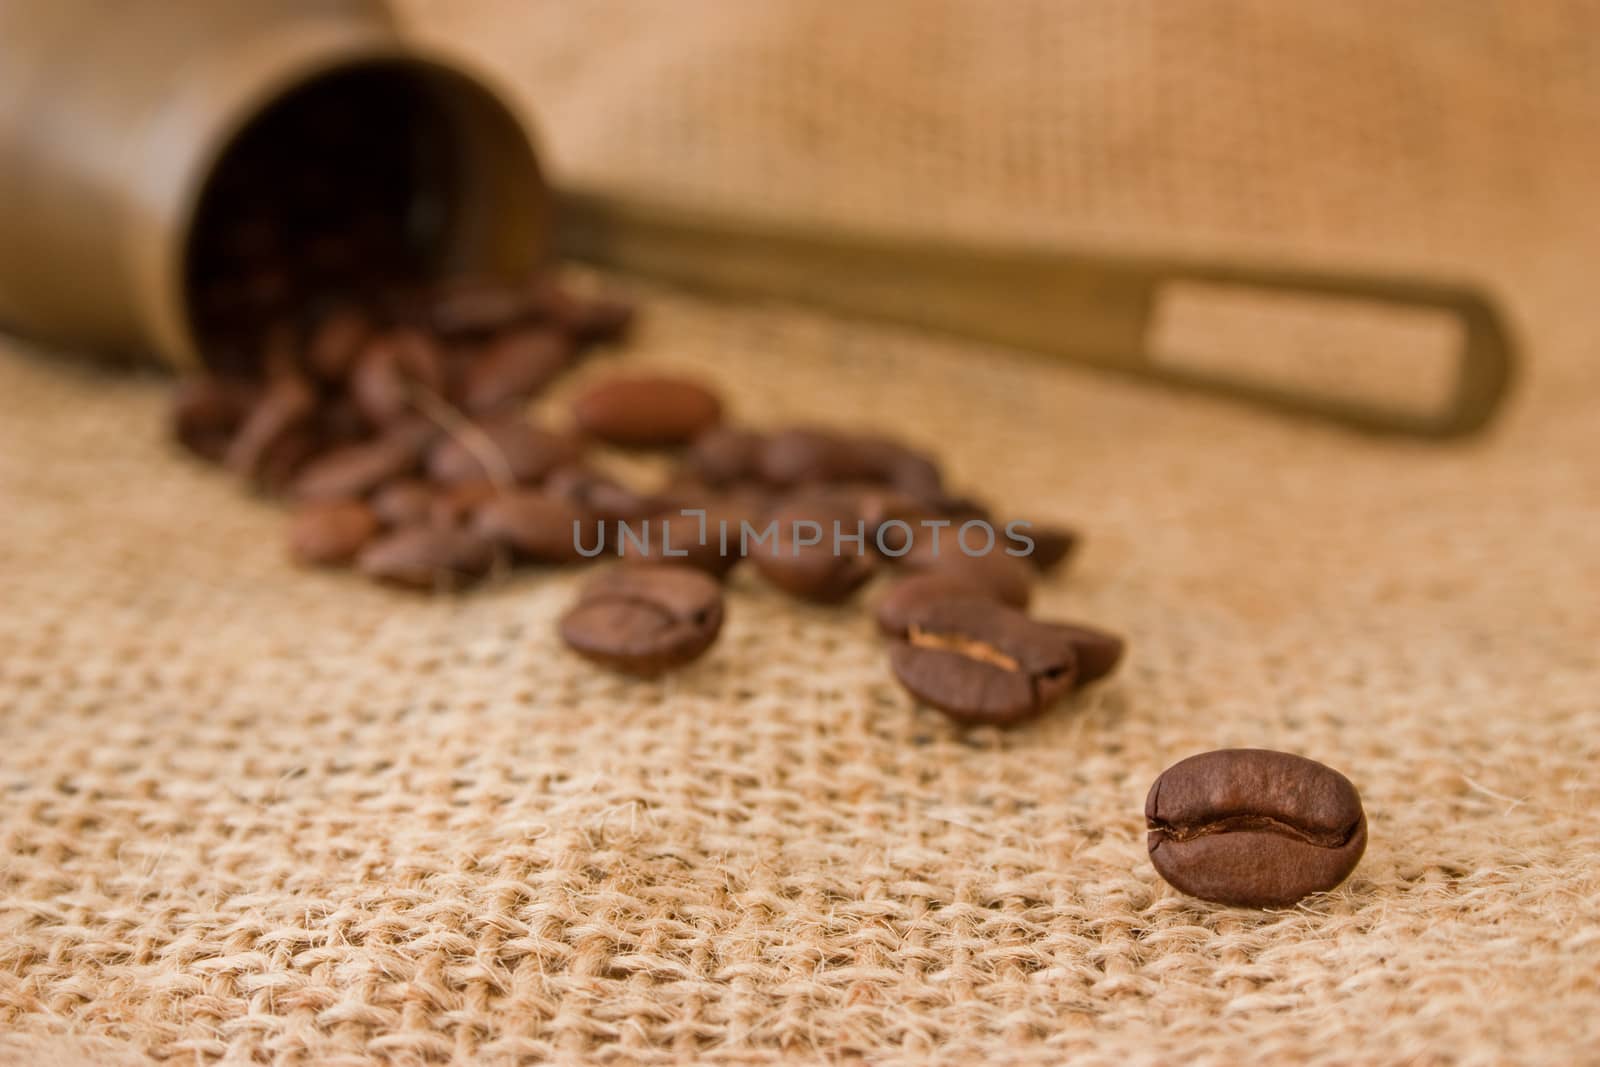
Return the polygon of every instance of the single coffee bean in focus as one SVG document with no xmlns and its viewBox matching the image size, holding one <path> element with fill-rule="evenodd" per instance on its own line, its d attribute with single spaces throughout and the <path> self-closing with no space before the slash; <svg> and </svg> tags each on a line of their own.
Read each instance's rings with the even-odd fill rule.
<svg viewBox="0 0 1600 1067">
<path fill-rule="evenodd" d="M 620 565 L 595 577 L 582 589 L 577 603 L 560 621 L 560 634 L 570 648 L 591 660 L 628 673 L 650 676 L 695 660 L 707 650 L 720 632 L 724 613 L 722 589 L 716 581 L 699 570 L 675 564 L 638 563 Z"/>
<path fill-rule="evenodd" d="M 1147 845 L 1152 862 L 1163 879 L 1184 893 L 1215 903 L 1256 907 L 1287 907 L 1313 893 L 1336 888 L 1354 869 L 1366 848 L 1366 820 L 1358 792 L 1347 778 L 1321 763 L 1289 753 L 1258 749 L 1225 749 L 1194 755 L 1168 768 L 1155 780 L 1146 799 Z"/>
</svg>

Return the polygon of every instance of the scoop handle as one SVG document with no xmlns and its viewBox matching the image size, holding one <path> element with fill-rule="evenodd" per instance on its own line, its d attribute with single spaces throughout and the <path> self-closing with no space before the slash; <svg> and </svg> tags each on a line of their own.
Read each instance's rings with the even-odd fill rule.
<svg viewBox="0 0 1600 1067">
<path fill-rule="evenodd" d="M 560 195 L 557 244 L 563 254 L 608 268 L 727 295 L 788 300 L 841 313 L 940 331 L 1334 421 L 1363 430 L 1439 438 L 1463 435 L 1484 427 L 1499 406 L 1511 382 L 1515 348 L 1502 316 L 1486 293 L 1469 283 L 1435 279 L 1038 248 L 1009 248 L 815 227 L 784 226 L 628 197 L 569 191 Z M 1441 313 L 1460 327 L 1454 384 L 1446 404 L 1431 412 L 1300 388 L 1242 375 L 1158 361 L 1152 348 L 1154 313 L 1162 288 L 1180 283 L 1200 283 L 1272 294 L 1297 294 Z"/>
</svg>

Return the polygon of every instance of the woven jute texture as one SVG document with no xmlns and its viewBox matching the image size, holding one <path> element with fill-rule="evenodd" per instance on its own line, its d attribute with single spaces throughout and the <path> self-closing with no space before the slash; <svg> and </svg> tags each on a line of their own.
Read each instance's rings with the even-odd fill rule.
<svg viewBox="0 0 1600 1067">
<path fill-rule="evenodd" d="M 460 600 L 417 598 L 285 563 L 280 512 L 177 454 L 163 437 L 164 382 L 71 364 L 0 341 L 0 1051 L 18 1063 L 391 1062 L 1576 1063 L 1600 1060 L 1600 417 L 1600 10 L 1590 3 L 1382 3 L 718 0 L 459 5 L 413 3 L 418 27 L 486 57 L 541 117 L 551 163 L 564 176 L 769 215 L 994 239 L 1103 244 L 1482 276 L 1503 295 L 1529 359 L 1515 402 L 1489 437 L 1452 447 L 1383 440 L 1063 369 L 1007 353 L 775 307 L 731 306 L 641 286 L 648 312 L 636 344 L 579 372 L 648 364 L 716 378 L 740 419 L 880 423 L 944 454 L 957 485 L 988 492 L 1009 513 L 1078 523 L 1088 536 L 1082 558 L 1039 592 L 1040 614 L 1097 621 L 1128 634 L 1132 655 L 1115 681 L 1019 730 L 959 730 L 903 695 L 863 612 L 798 606 L 739 576 L 722 641 L 695 667 L 656 682 L 623 681 L 573 660 L 552 630 L 579 577 L 531 573 Z M 1299 751 L 1348 773 L 1368 804 L 1371 846 L 1345 886 L 1282 913 L 1211 907 L 1161 884 L 1146 858 L 1140 805 L 1151 778 L 1182 755 L 1231 744 Z M 1274 335 L 1242 330 L 1230 343 L 1258 356 Z"/>
</svg>

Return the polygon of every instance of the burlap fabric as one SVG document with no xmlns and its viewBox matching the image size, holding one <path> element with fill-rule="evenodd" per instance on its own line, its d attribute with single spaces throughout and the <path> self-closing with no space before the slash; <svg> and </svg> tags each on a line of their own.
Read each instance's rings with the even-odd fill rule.
<svg viewBox="0 0 1600 1067">
<path fill-rule="evenodd" d="M 584 370 L 648 363 L 716 376 L 747 419 L 877 419 L 944 452 L 959 484 L 986 489 L 1011 511 L 1081 523 L 1089 538 L 1079 565 L 1041 590 L 1039 609 L 1125 630 L 1133 653 L 1116 683 L 1026 728 L 962 732 L 908 703 L 861 612 L 798 607 L 741 577 L 721 644 L 697 667 L 656 683 L 625 682 L 573 661 L 551 630 L 577 579 L 533 574 L 463 600 L 423 600 L 285 564 L 279 512 L 175 454 L 162 437 L 164 383 L 46 361 L 9 341 L 0 355 L 0 849 L 0 1045 L 16 1062 L 569 1062 L 1580 1063 L 1600 1058 L 1600 778 L 1600 430 L 1600 209 L 1600 11 L 1593 4 L 876 1 L 418 5 L 418 24 L 477 49 L 527 93 L 563 173 L 773 214 L 982 236 L 1205 250 L 1482 275 L 1506 296 L 1531 361 L 1515 404 L 1490 438 L 1456 448 L 1378 441 L 912 334 L 647 290 L 649 320 L 633 350 Z M 1152 776 L 1177 757 L 1227 744 L 1305 752 L 1349 773 L 1368 802 L 1372 846 L 1345 887 L 1280 914 L 1210 907 L 1165 888 L 1146 860 L 1140 804 Z"/>
</svg>

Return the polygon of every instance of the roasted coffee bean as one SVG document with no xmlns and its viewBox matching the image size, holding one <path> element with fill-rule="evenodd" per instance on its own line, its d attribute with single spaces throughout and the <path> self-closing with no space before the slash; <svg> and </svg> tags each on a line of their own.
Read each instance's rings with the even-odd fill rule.
<svg viewBox="0 0 1600 1067">
<path fill-rule="evenodd" d="M 763 448 L 759 467 L 762 479 L 779 488 L 819 483 L 884 481 L 883 456 L 875 447 L 864 447 L 859 439 L 843 434 L 805 428 L 795 428 L 782 431 L 768 438 Z"/>
<path fill-rule="evenodd" d="M 1073 643 L 1077 661 L 1076 687 L 1081 688 L 1112 674 L 1120 663 L 1125 650 L 1125 641 L 1118 635 L 1079 623 L 1065 623 L 1053 622 L 1047 624 L 1063 632 Z"/>
<path fill-rule="evenodd" d="M 716 395 L 693 381 L 665 376 L 640 376 L 609 379 L 591 387 L 574 400 L 573 415 L 580 430 L 592 437 L 623 447 L 670 447 L 687 444 L 721 420 L 721 405 Z"/>
<path fill-rule="evenodd" d="M 893 671 L 902 685 L 917 698 L 965 724 L 1009 725 L 1034 717 L 1072 689 L 1077 679 L 1077 660 L 1074 639 L 1057 626 L 1036 622 L 1019 611 L 984 597 L 946 597 L 931 601 L 908 613 L 906 640 L 891 643 L 890 658 Z"/>
<path fill-rule="evenodd" d="M 1359 795 L 1349 779 L 1321 763 L 1291 754 L 1261 749 L 1227 749 L 1192 756 L 1168 768 L 1154 782 L 1146 800 L 1147 844 L 1153 865 L 1164 880 L 1186 894 L 1217 903 L 1255 907 L 1288 907 L 1310 894 L 1335 888 L 1354 870 L 1366 847 L 1366 822 Z"/>
<path fill-rule="evenodd" d="M 378 532 L 379 522 L 372 509 L 359 501 L 336 500 L 310 503 L 298 507 L 291 520 L 289 534 L 290 555 L 299 563 L 318 566 L 349 565 L 360 551 Z"/>
<path fill-rule="evenodd" d="M 802 495 L 777 506 L 767 516 L 764 524 L 774 530 L 767 543 L 747 549 L 753 564 L 770 583 L 795 597 L 818 603 L 838 603 L 848 598 L 873 575 L 877 563 L 862 523 L 851 501 L 829 495 Z"/>
<path fill-rule="evenodd" d="M 517 490 L 509 493 L 499 494 L 481 504 L 473 516 L 473 527 L 480 535 L 513 551 L 518 557 L 543 563 L 574 563 L 583 559 L 577 548 L 580 536 L 586 548 L 595 542 L 594 520 L 572 504 L 537 490 Z"/>
<path fill-rule="evenodd" d="M 1026 527 L 1018 527 L 1016 531 L 1032 540 L 1034 548 L 1023 558 L 1041 573 L 1048 573 L 1070 558 L 1075 551 L 1079 540 L 1078 532 L 1064 527 L 1032 524 Z"/>
<path fill-rule="evenodd" d="M 582 656 L 619 670 L 649 676 L 689 662 L 703 654 L 715 640 L 722 625 L 724 609 L 721 589 L 713 579 L 692 568 L 667 564 L 625 564 L 598 575 L 584 587 L 576 605 L 561 619 L 560 634 L 567 645 Z"/>
<path fill-rule="evenodd" d="M 430 295 L 427 313 L 428 323 L 433 331 L 444 337 L 481 336 L 503 331 L 529 317 L 536 309 L 524 287 L 495 279 L 470 279 L 449 283 L 438 288 Z"/>
<path fill-rule="evenodd" d="M 386 482 L 407 476 L 416 471 L 436 432 L 427 423 L 413 419 L 396 423 L 382 436 L 360 444 L 345 446 L 326 453 L 305 467 L 291 486 L 291 495 L 298 500 L 321 500 L 364 496 Z"/>
<path fill-rule="evenodd" d="M 577 449 L 570 439 L 534 426 L 520 415 L 509 415 L 479 423 L 441 439 L 434 447 L 428 458 L 428 473 L 434 480 L 444 484 L 485 479 L 525 484 L 537 482 L 555 469 L 577 459 Z"/>
<path fill-rule="evenodd" d="M 301 378 L 284 376 L 271 382 L 247 415 L 224 453 L 224 465 L 238 474 L 254 479 L 262 469 L 263 460 L 274 445 L 309 420 L 316 402 L 315 392 Z"/>
<path fill-rule="evenodd" d="M 996 531 L 995 543 L 980 555 L 970 555 L 964 550 L 956 527 L 940 527 L 937 545 L 928 529 L 917 526 L 909 551 L 893 559 L 896 564 L 913 573 L 941 574 L 984 585 L 1001 601 L 1015 608 L 1024 609 L 1028 606 L 1036 573 L 1020 558 L 1006 554 L 1000 531 Z M 989 545 L 986 536 L 970 538 L 969 543 L 975 549 Z"/>
<path fill-rule="evenodd" d="M 756 481 L 762 477 L 762 459 L 767 440 L 764 434 L 749 430 L 718 425 L 704 432 L 694 439 L 684 456 L 683 469 L 691 476 L 713 487 L 729 486 L 736 483 Z"/>
<path fill-rule="evenodd" d="M 395 420 L 413 409 L 412 397 L 420 391 L 436 394 L 443 393 L 445 382 L 443 357 L 436 344 L 426 334 L 410 329 L 399 329 L 380 334 L 364 345 L 349 376 L 348 384 L 352 398 L 365 417 L 380 425 Z"/>
<path fill-rule="evenodd" d="M 259 388 L 251 383 L 217 377 L 195 377 L 182 378 L 173 397 L 171 420 L 174 437 L 195 455 L 212 462 L 221 462 L 232 438 L 247 416 L 259 393 Z"/>
<path fill-rule="evenodd" d="M 570 365 L 571 345 L 566 336 L 554 329 L 541 326 L 530 326 L 493 338 L 468 365 L 461 386 L 461 405 L 471 413 L 481 414 L 525 400 L 540 391 Z"/>
<path fill-rule="evenodd" d="M 418 525 L 428 522 L 436 493 L 432 485 L 420 479 L 403 478 L 384 485 L 373 494 L 370 503 L 374 513 L 384 527 L 396 527 Z"/>
<path fill-rule="evenodd" d="M 573 302 L 567 312 L 560 317 L 575 341 L 583 345 L 616 343 L 626 338 L 632 327 L 635 317 L 635 306 L 630 302 L 612 297 L 602 297 Z"/>
<path fill-rule="evenodd" d="M 491 544 L 479 535 L 462 527 L 430 524 L 400 528 L 368 544 L 357 557 L 357 566 L 364 575 L 387 583 L 413 588 L 446 591 L 465 587 L 484 575 L 492 568 L 495 556 Z"/>
<path fill-rule="evenodd" d="M 320 453 L 323 443 L 313 427 L 306 423 L 300 423 L 273 442 L 262 456 L 252 480 L 257 489 L 269 496 L 277 496 L 285 493 L 301 473 Z"/>
<path fill-rule="evenodd" d="M 888 637 L 904 639 L 907 635 L 911 619 L 933 602 L 953 597 L 961 597 L 999 600 L 992 588 L 987 584 L 955 575 L 935 573 L 916 574 L 897 580 L 878 601 L 874 609 L 874 617 L 881 632 Z"/>
<path fill-rule="evenodd" d="M 608 476 L 577 463 L 572 463 L 558 468 L 545 477 L 540 487 L 546 494 L 563 501 L 598 520 L 608 523 L 633 521 L 663 512 L 663 503 L 656 495 L 639 493 Z"/>
<path fill-rule="evenodd" d="M 373 326 L 367 315 L 358 308 L 344 307 L 331 312 L 320 321 L 312 332 L 305 351 L 305 364 L 312 374 L 325 382 L 342 382 L 347 378 L 356 359 L 373 333 Z"/>
<path fill-rule="evenodd" d="M 471 525 L 479 509 L 508 491 L 495 483 L 486 479 L 478 479 L 454 484 L 437 488 L 428 512 L 428 522 L 443 526 L 462 526 Z"/>
<path fill-rule="evenodd" d="M 607 545 L 607 550 L 617 553 L 625 560 L 636 562 L 657 562 L 691 567 L 716 578 L 724 577 L 742 558 L 737 515 L 725 515 L 711 502 L 699 506 L 706 514 L 685 514 L 681 511 L 655 515 L 621 524 L 608 524 L 605 535 L 612 539 Z M 584 548 L 593 547 L 586 540 Z"/>
</svg>

